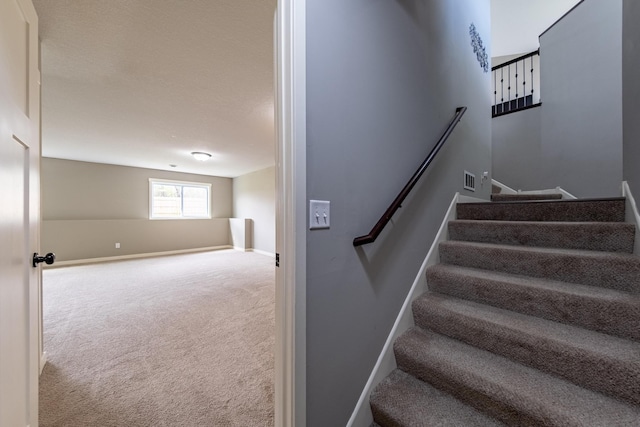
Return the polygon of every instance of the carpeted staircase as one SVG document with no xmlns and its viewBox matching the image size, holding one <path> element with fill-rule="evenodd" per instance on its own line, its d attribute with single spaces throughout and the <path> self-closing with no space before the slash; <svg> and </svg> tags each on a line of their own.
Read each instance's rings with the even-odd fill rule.
<svg viewBox="0 0 640 427">
<path fill-rule="evenodd" d="M 545 200 L 536 195 L 494 195 L 494 203 L 457 204 L 457 220 L 449 222 L 449 240 L 440 244 L 440 263 L 427 270 L 428 291 L 413 302 L 413 313 L 416 325 L 397 339 L 393 346 L 398 368 L 373 390 L 370 400 L 375 426 L 608 426 L 640 426 L 640 257 L 633 255 L 635 227 L 625 223 L 625 200 L 621 198 L 598 200 L 558 200 L 559 196 Z"/>
</svg>

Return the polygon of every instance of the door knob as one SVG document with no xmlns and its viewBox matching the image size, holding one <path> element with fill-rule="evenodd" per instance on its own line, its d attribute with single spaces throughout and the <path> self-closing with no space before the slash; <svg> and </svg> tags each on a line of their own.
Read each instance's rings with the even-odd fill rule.
<svg viewBox="0 0 640 427">
<path fill-rule="evenodd" d="M 49 265 L 53 264 L 55 260 L 55 254 L 53 253 L 49 253 L 44 256 L 39 256 L 38 253 L 34 253 L 33 256 L 32 267 L 36 267 L 38 263 L 44 262 Z"/>
</svg>

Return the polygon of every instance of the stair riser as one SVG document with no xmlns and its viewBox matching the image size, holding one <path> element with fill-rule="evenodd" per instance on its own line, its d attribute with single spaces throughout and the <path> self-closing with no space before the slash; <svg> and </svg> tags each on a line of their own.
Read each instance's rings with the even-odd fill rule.
<svg viewBox="0 0 640 427">
<path fill-rule="evenodd" d="M 584 388 L 567 381 L 511 360 L 436 333 L 415 327 L 400 336 L 394 344 L 394 353 L 399 368 L 411 375 L 453 395 L 458 399 L 512 426 L 532 425 L 539 426 L 628 426 L 635 426 L 640 416 L 639 407 Z"/>
<path fill-rule="evenodd" d="M 456 242 L 442 242 L 440 246 L 440 259 L 442 263 L 522 275 L 587 285 L 603 287 L 635 293 L 640 293 L 640 263 L 632 257 L 621 258 L 600 253 L 588 256 L 559 252 L 536 252 L 521 250 L 517 248 L 499 248 L 470 246 L 450 244 Z"/>
<path fill-rule="evenodd" d="M 536 200 L 557 200 L 562 199 L 562 194 L 491 194 L 491 200 L 496 202 L 505 201 L 513 201 Z"/>
<path fill-rule="evenodd" d="M 574 325 L 600 332 L 640 341 L 640 330 L 637 326 L 640 322 L 640 305 L 637 300 L 612 300 L 568 294 L 548 289 L 520 286 L 504 281 L 493 280 L 458 274 L 445 273 L 437 269 L 427 269 L 427 283 L 431 291 L 481 303 L 566 324 Z"/>
<path fill-rule="evenodd" d="M 589 222 L 625 222 L 625 203 L 624 198 L 606 201 L 551 201 L 537 202 L 467 203 L 457 204 L 457 219 L 482 220 L 525 221 L 566 221 Z"/>
<path fill-rule="evenodd" d="M 530 246 L 617 252 L 632 253 L 634 246 L 635 228 L 632 224 L 614 223 L 541 223 L 492 221 L 451 221 L 448 226 L 450 240 Z"/>
<path fill-rule="evenodd" d="M 468 405 L 510 426 L 529 427 L 538 427 L 542 425 L 551 425 L 531 414 L 525 414 L 518 412 L 517 408 L 509 406 L 499 399 L 488 396 L 481 391 L 466 386 L 466 384 L 455 380 L 428 366 L 424 366 L 419 370 L 409 368 L 410 363 L 405 360 L 401 356 L 401 360 L 398 363 L 398 367 L 403 370 L 410 369 L 412 374 L 418 378 L 429 383 L 434 387 L 440 390 L 450 394 Z"/>
<path fill-rule="evenodd" d="M 451 396 L 400 370 L 396 369 L 372 391 L 370 403 L 374 419 L 373 427 L 442 425 L 442 421 L 446 419 L 449 426 L 497 427 L 504 427 L 502 424 L 487 416 L 456 400 Z"/>
<path fill-rule="evenodd" d="M 603 357 L 602 353 L 591 352 L 587 349 L 571 347 L 562 342 L 538 335 L 527 335 L 515 329 L 451 312 L 435 304 L 430 304 L 428 299 L 422 299 L 414 303 L 414 316 L 417 326 L 457 339 L 470 345 L 490 351 L 532 367 L 564 378 L 574 383 L 590 389 L 624 399 L 636 404 L 640 404 L 640 363 L 633 364 L 623 361 Z"/>
<path fill-rule="evenodd" d="M 409 355 L 413 353 L 400 351 L 394 346 L 396 360 L 398 368 L 444 392 L 448 393 L 461 401 L 490 416 L 511 426 L 535 427 L 543 425 L 552 425 L 547 419 L 539 417 L 544 413 L 527 413 L 501 399 L 498 390 L 489 391 L 470 386 L 462 379 L 454 376 L 444 367 L 440 366 L 436 363 L 421 363 Z M 419 347 L 414 349 L 419 352 Z"/>
</svg>

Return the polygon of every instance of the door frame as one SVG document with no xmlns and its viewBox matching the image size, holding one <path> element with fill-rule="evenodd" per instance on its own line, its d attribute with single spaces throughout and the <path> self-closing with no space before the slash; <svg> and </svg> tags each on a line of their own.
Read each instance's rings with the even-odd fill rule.
<svg viewBox="0 0 640 427">
<path fill-rule="evenodd" d="M 275 43 L 276 67 L 276 214 L 276 250 L 279 261 L 276 273 L 275 425 L 283 427 L 304 427 L 306 423 L 306 116 L 306 0 L 278 0 L 276 15 Z"/>
</svg>

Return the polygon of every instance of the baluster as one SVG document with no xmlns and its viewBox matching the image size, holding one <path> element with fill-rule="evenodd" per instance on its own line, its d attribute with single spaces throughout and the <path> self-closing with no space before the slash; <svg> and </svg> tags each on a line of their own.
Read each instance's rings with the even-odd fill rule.
<svg viewBox="0 0 640 427">
<path fill-rule="evenodd" d="M 494 83 L 494 106 L 497 105 L 497 70 L 495 70 L 493 71 Z"/>
<path fill-rule="evenodd" d="M 501 72 L 501 112 L 504 112 L 504 67 L 502 67 L 500 68 Z"/>
<path fill-rule="evenodd" d="M 534 79 L 534 64 L 533 62 L 535 54 L 531 58 L 531 79 L 532 83 L 531 87 L 532 105 L 534 102 L 533 98 L 534 96 L 534 85 L 533 87 Z"/>
<path fill-rule="evenodd" d="M 523 96 L 523 106 L 527 106 L 526 83 L 526 58 L 523 58 L 523 65 L 522 69 L 523 75 L 523 92 L 522 90 Z"/>
<path fill-rule="evenodd" d="M 518 82 L 518 62 L 516 62 L 515 65 L 515 94 L 516 106 L 516 110 L 518 107 L 518 87 L 519 89 Z"/>
<path fill-rule="evenodd" d="M 511 64 L 509 64 L 508 67 L 508 102 L 509 108 L 510 110 L 511 102 L 511 72 L 510 67 L 511 69 Z"/>
</svg>

